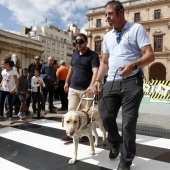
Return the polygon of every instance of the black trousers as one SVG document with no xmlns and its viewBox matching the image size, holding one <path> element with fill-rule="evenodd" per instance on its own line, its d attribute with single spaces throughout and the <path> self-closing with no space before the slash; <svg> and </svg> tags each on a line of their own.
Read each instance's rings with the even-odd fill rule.
<svg viewBox="0 0 170 170">
<path fill-rule="evenodd" d="M 32 92 L 32 95 L 31 93 L 33 102 L 32 105 L 33 111 L 35 114 L 37 110 L 36 105 L 38 101 L 38 97 L 39 98 L 40 106 L 40 110 L 38 111 L 45 110 L 45 101 L 42 94 L 40 92 L 38 95 L 38 92 Z"/>
<path fill-rule="evenodd" d="M 64 109 L 68 109 L 68 93 L 65 93 L 64 88 L 65 81 L 61 81 L 61 79 L 58 84 L 58 88 L 59 96 L 61 101 L 61 105 L 62 107 L 60 108 Z"/>
<path fill-rule="evenodd" d="M 139 107 L 143 96 L 143 80 L 139 73 L 136 75 L 120 81 L 114 81 L 113 85 L 112 82 L 106 82 L 103 88 L 103 98 L 100 100 L 99 105 L 99 111 L 105 128 L 108 133 L 108 141 L 113 144 L 119 142 L 121 143 L 121 151 L 120 161 L 125 162 L 130 164 L 134 158 L 135 157 L 136 149 L 136 127 Z M 116 120 L 120 107 L 122 107 L 122 135 L 119 134 L 117 125 Z"/>
<path fill-rule="evenodd" d="M 53 99 L 54 91 L 54 87 L 52 84 L 51 86 L 47 86 L 44 88 L 43 89 L 43 96 L 45 101 L 47 101 L 47 94 L 48 96 L 48 107 L 50 110 L 53 109 Z"/>
</svg>

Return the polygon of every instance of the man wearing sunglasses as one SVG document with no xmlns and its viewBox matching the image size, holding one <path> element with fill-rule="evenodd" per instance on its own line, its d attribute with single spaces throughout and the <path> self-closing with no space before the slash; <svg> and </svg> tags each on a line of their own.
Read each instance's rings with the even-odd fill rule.
<svg viewBox="0 0 170 170">
<path fill-rule="evenodd" d="M 112 147 L 109 154 L 109 159 L 114 159 L 118 156 L 120 151 L 120 162 L 117 170 L 129 170 L 136 153 L 136 127 L 139 107 L 143 96 L 143 87 L 142 68 L 147 65 L 154 61 L 154 54 L 150 42 L 148 38 L 145 30 L 142 25 L 138 24 L 131 23 L 125 20 L 124 13 L 124 9 L 122 4 L 118 1 L 113 0 L 108 2 L 105 6 L 105 13 L 108 24 L 114 28 L 104 36 L 103 49 L 103 55 L 101 63 L 95 83 L 93 89 L 96 94 L 100 91 L 100 82 L 108 72 L 108 77 L 103 89 L 103 97 L 99 103 L 99 111 L 104 124 L 105 128 L 108 133 L 108 141 L 111 143 Z M 119 134 L 118 127 L 116 121 L 117 115 L 121 106 L 122 110 L 122 135 Z"/>
<path fill-rule="evenodd" d="M 34 57 L 34 62 L 29 65 L 28 68 L 28 81 L 29 85 L 28 83 L 28 88 L 31 89 L 31 79 L 34 75 L 35 69 L 37 69 L 41 70 L 42 66 L 41 62 L 40 64 L 41 60 L 41 57 L 37 55 L 35 56 Z M 31 100 L 31 91 L 29 90 L 27 95 L 26 104 L 26 109 L 27 107 L 26 111 L 26 115 L 27 114 L 31 113 L 29 112 L 29 108 Z"/>
<path fill-rule="evenodd" d="M 82 98 L 83 94 L 86 92 L 88 96 L 89 97 L 93 97 L 92 88 L 93 85 L 96 78 L 97 73 L 100 63 L 99 58 L 97 53 L 91 50 L 87 47 L 88 42 L 87 40 L 87 36 L 81 33 L 77 35 L 76 40 L 76 46 L 78 50 L 73 53 L 71 61 L 71 65 L 66 79 L 64 88 L 65 92 L 68 92 L 68 111 L 72 110 L 76 110 L 79 103 Z M 80 110 L 82 108 L 84 109 L 86 105 L 86 103 L 88 107 L 92 101 L 82 103 Z M 61 138 L 61 140 L 68 141 L 73 140 L 69 136 L 65 136 Z M 84 137 L 80 140 L 83 141 Z"/>
</svg>

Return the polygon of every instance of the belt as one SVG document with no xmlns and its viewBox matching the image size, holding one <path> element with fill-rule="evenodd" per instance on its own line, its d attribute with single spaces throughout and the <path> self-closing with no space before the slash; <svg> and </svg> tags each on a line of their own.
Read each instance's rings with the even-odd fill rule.
<svg viewBox="0 0 170 170">
<path fill-rule="evenodd" d="M 138 77 L 140 73 L 139 72 L 134 75 L 124 78 L 124 80 L 132 79 L 133 78 Z"/>
</svg>

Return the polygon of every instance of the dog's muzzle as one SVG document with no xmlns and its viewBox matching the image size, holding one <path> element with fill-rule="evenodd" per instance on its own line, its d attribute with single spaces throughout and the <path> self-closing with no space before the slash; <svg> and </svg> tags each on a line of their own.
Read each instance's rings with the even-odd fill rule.
<svg viewBox="0 0 170 170">
<path fill-rule="evenodd" d="M 68 132 L 68 135 L 71 137 L 74 135 L 75 131 L 72 131 Z"/>
</svg>

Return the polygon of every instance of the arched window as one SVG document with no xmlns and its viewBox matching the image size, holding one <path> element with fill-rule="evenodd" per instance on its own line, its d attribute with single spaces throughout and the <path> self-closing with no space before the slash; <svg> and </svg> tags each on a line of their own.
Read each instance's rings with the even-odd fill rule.
<svg viewBox="0 0 170 170">
<path fill-rule="evenodd" d="M 95 44 L 95 52 L 99 55 L 101 55 L 101 41 L 96 41 Z"/>
<path fill-rule="evenodd" d="M 101 48 L 102 38 L 100 36 L 96 36 L 98 37 L 95 37 L 94 41 L 95 45 L 95 52 L 99 55 L 101 55 Z"/>
<path fill-rule="evenodd" d="M 159 29 L 157 29 L 153 35 L 154 37 L 154 52 L 162 52 L 163 50 L 163 36 L 166 34 L 164 33 Z"/>
<path fill-rule="evenodd" d="M 160 36 L 154 36 L 154 52 L 161 52 L 163 49 L 163 36 L 159 35 Z"/>
</svg>

